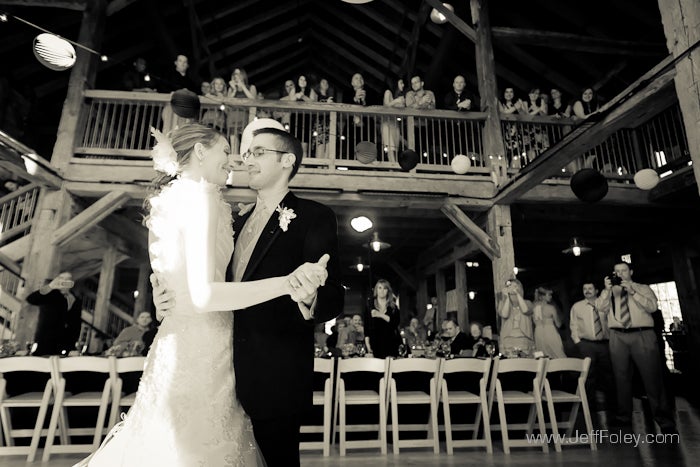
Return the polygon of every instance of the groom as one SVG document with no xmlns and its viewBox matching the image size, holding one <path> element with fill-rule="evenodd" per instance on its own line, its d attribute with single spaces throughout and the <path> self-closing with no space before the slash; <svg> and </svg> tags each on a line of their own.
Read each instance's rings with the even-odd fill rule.
<svg viewBox="0 0 700 467">
<path fill-rule="evenodd" d="M 337 222 L 332 209 L 316 202 L 299 198 L 289 191 L 289 182 L 301 166 L 302 146 L 279 122 L 271 119 L 257 119 L 245 128 L 241 141 L 241 154 L 249 176 L 249 186 L 258 193 L 255 206 L 234 221 L 235 250 L 226 280 L 249 281 L 289 274 L 304 262 L 317 262 L 326 252 L 331 256 L 327 265 L 328 277 L 324 286 L 316 289 L 310 279 L 296 278 L 291 281 L 297 292 L 294 296 L 296 302 L 285 296 L 236 312 L 234 318 L 234 363 L 237 396 L 242 406 L 251 419 L 256 441 L 269 467 L 299 465 L 300 426 L 302 414 L 312 406 L 313 385 L 314 326 L 338 316 L 343 310 L 344 291 L 340 283 L 340 268 L 338 258 Z M 154 300 L 158 306 L 158 290 L 154 290 Z"/>
</svg>

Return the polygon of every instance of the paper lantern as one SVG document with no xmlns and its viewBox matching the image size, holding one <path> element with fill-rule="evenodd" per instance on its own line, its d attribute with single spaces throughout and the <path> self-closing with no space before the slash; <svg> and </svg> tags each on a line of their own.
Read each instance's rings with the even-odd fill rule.
<svg viewBox="0 0 700 467">
<path fill-rule="evenodd" d="M 409 149 L 401 152 L 398 157 L 398 161 L 400 166 L 402 170 L 407 172 L 415 168 L 419 161 L 419 155 L 414 151 Z"/>
<path fill-rule="evenodd" d="M 447 20 L 447 19 L 441 12 L 434 8 L 433 9 L 430 15 L 431 21 L 432 21 L 437 24 L 444 24 Z M 452 5 L 448 3 L 443 3 L 443 6 L 452 12 L 454 12 L 454 9 Z"/>
<path fill-rule="evenodd" d="M 368 164 L 377 160 L 377 147 L 374 143 L 366 141 L 362 141 L 356 145 L 355 151 L 355 155 L 356 159 L 364 164 Z"/>
<path fill-rule="evenodd" d="M 646 190 L 650 190 L 654 188 L 660 181 L 660 176 L 654 169 L 648 168 L 638 171 L 634 176 L 634 180 L 635 184 L 639 189 Z"/>
<path fill-rule="evenodd" d="M 193 92 L 186 89 L 181 89 L 172 93 L 170 102 L 173 112 L 177 115 L 183 118 L 199 118 L 200 104 L 199 97 Z"/>
<path fill-rule="evenodd" d="M 456 155 L 451 162 L 451 166 L 453 171 L 457 174 L 463 174 L 467 173 L 471 166 L 471 161 L 468 156 L 462 155 Z"/>
<path fill-rule="evenodd" d="M 245 153 L 249 148 L 256 130 L 267 128 L 275 128 L 283 131 L 287 131 L 284 126 L 279 121 L 269 118 L 256 118 L 245 127 L 242 133 L 240 146 L 239 149 L 241 154 Z"/>
<path fill-rule="evenodd" d="M 608 191 L 608 183 L 606 178 L 597 170 L 590 168 L 583 168 L 573 175 L 570 181 L 570 185 L 573 192 L 580 200 L 590 203 L 594 203 L 604 198 Z"/>
<path fill-rule="evenodd" d="M 76 52 L 72 44 L 64 39 L 49 33 L 42 33 L 35 37 L 33 44 L 33 52 L 38 61 L 48 68 L 55 71 L 63 71 L 72 67 L 76 61 Z"/>
</svg>

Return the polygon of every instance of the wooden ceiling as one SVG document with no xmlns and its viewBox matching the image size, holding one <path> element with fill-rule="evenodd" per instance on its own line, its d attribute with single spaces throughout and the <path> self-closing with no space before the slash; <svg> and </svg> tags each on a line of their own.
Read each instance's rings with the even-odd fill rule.
<svg viewBox="0 0 700 467">
<path fill-rule="evenodd" d="M 202 80 L 221 75 L 227 78 L 235 67 L 246 68 L 250 81 L 269 98 L 277 95 L 285 80 L 304 74 L 312 79 L 326 77 L 338 90 L 348 86 L 353 73 L 361 72 L 369 86 L 382 93 L 388 80 L 418 73 L 439 98 L 450 89 L 454 76 L 463 73 L 472 92 L 477 93 L 474 44 L 467 34 L 472 23 L 468 0 L 453 1 L 455 13 L 468 26 L 459 30 L 450 23 L 438 25 L 429 20 L 434 0 L 376 0 L 359 6 L 337 0 L 180 0 L 109 0 L 102 52 L 111 58 L 100 67 L 98 88 L 117 87 L 121 76 L 137 57 L 145 57 L 153 75 L 172 68 L 175 56 L 182 52 L 190 57 L 192 75 Z M 489 1 L 498 87 L 513 86 L 523 97 L 532 86 L 547 90 L 556 85 L 571 97 L 591 85 L 604 101 L 615 96 L 668 55 L 657 0 L 600 0 L 574 1 L 550 0 L 500 0 Z M 561 253 L 572 236 L 580 236 L 603 255 L 637 243 L 656 250 L 686 213 L 678 203 L 654 208 L 573 204 L 565 205 L 516 203 L 512 208 L 516 261 L 525 267 L 546 266 L 554 277 L 571 266 Z M 334 206 L 340 220 L 344 267 L 348 267 L 358 255 L 367 255 L 366 237 L 349 229 L 349 218 L 361 211 L 375 216 L 379 232 L 393 247 L 378 256 L 377 274 L 396 277 L 396 265 L 409 270 L 422 253 L 456 229 L 439 209 L 380 208 L 361 206 Z M 0 23 L 0 57 L 5 65 L 0 72 L 17 91 L 36 101 L 27 143 L 49 159 L 70 72 L 48 71 L 33 58 L 31 44 L 38 31 L 20 22 Z M 0 0 L 0 9 L 68 38 L 77 39 L 84 0 Z"/>
</svg>

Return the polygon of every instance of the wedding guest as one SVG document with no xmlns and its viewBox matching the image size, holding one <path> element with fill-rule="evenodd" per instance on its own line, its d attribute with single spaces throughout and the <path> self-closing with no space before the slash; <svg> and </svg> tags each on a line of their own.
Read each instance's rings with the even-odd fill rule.
<svg viewBox="0 0 700 467">
<path fill-rule="evenodd" d="M 396 357 L 398 354 L 398 346 L 400 343 L 399 333 L 400 313 L 390 283 L 384 279 L 379 279 L 376 283 L 373 289 L 373 296 L 369 301 L 366 312 L 367 331 L 366 344 L 368 352 L 373 354 L 377 358 Z"/>
<path fill-rule="evenodd" d="M 534 334 L 535 349 L 544 353 L 544 355 L 550 358 L 565 358 L 566 356 L 558 329 L 562 324 L 556 308 L 552 303 L 553 291 L 546 287 L 540 286 L 535 291 L 533 313 L 533 320 L 535 325 Z"/>
<path fill-rule="evenodd" d="M 395 162 L 397 159 L 397 154 L 401 141 L 401 128 L 396 116 L 383 116 L 381 119 L 382 144 L 387 156 L 388 161 Z M 383 103 L 384 107 L 397 108 L 406 108 L 405 97 L 406 91 L 403 79 L 397 79 L 395 82 L 391 83 L 384 92 Z"/>
<path fill-rule="evenodd" d="M 36 348 L 32 354 L 36 356 L 66 354 L 73 350 L 80 333 L 82 302 L 73 294 L 72 290 L 74 283 L 71 272 L 64 271 L 59 274 L 47 284 L 27 296 L 26 300 L 29 304 L 39 306 L 38 322 L 34 338 Z"/>
<path fill-rule="evenodd" d="M 441 338 L 443 342 L 447 342 L 450 346 L 450 355 L 458 355 L 463 351 L 474 351 L 466 334 L 462 332 L 456 320 L 449 318 L 442 321 L 441 327 L 442 331 Z"/>
<path fill-rule="evenodd" d="M 158 84 L 158 91 L 168 93 L 182 89 L 186 89 L 196 93 L 200 92 L 200 88 L 189 75 L 189 62 L 187 56 L 181 54 L 176 57 L 174 63 L 174 68 L 165 73 Z"/>
<path fill-rule="evenodd" d="M 534 339 L 532 315 L 534 306 L 532 302 L 524 298 L 524 289 L 522 283 L 516 279 L 511 279 L 506 282 L 505 286 L 501 291 L 501 295 L 498 306 L 498 315 L 502 318 L 501 335 L 501 348 L 504 350 L 519 348 L 518 349 L 529 351 L 534 347 Z"/>
<path fill-rule="evenodd" d="M 319 158 L 326 158 L 327 145 L 328 145 L 330 137 L 330 113 L 325 113 L 317 116 L 314 127 L 316 133 L 315 142 L 316 146 L 314 154 L 314 157 Z M 322 78 L 319 83 L 315 91 L 318 98 L 318 102 L 325 103 L 334 103 L 335 97 L 335 89 L 330 86 L 329 82 L 326 78 Z"/>
<path fill-rule="evenodd" d="M 528 115 L 539 116 L 543 116 L 547 115 L 548 110 L 546 101 L 541 97 L 540 88 L 533 88 L 529 91 L 528 96 L 529 100 L 525 104 Z"/>
<path fill-rule="evenodd" d="M 410 321 L 409 325 L 403 331 L 403 335 L 406 339 L 407 343 L 411 348 L 415 346 L 419 346 L 424 344 L 427 338 L 426 330 L 422 327 L 418 318 L 413 317 Z"/>
<path fill-rule="evenodd" d="M 570 326 L 572 339 L 580 356 L 590 358 L 591 362 L 588 377 L 586 381 L 586 391 L 591 409 L 607 420 L 608 414 L 612 416 L 615 403 L 616 394 L 609 345 L 608 315 L 604 311 L 604 297 L 599 297 L 599 290 L 592 281 L 583 282 L 582 289 L 584 299 L 573 304 L 570 313 Z"/>
<path fill-rule="evenodd" d="M 302 111 L 304 109 L 302 109 L 292 112 L 290 122 L 290 132 L 298 138 L 302 143 L 302 147 L 304 156 L 309 157 L 309 143 L 312 131 L 311 118 L 311 113 Z M 295 102 L 305 102 L 310 103 L 318 100 L 315 90 L 309 84 L 305 75 L 300 75 L 297 80 L 297 86 L 294 98 Z"/>
<path fill-rule="evenodd" d="M 150 311 L 141 311 L 137 317 L 135 323 L 123 329 L 115 339 L 110 349 L 105 352 L 108 355 L 120 355 L 125 351 L 132 351 L 140 353 L 145 346 L 143 338 L 144 334 L 150 329 L 153 321 Z"/>
<path fill-rule="evenodd" d="M 547 114 L 554 117 L 561 118 L 568 118 L 571 116 L 572 108 L 571 104 L 564 101 L 561 91 L 557 88 L 552 88 L 550 91 L 551 100 L 547 108 Z"/>
<path fill-rule="evenodd" d="M 466 90 L 466 81 L 463 75 L 458 75 L 454 78 L 453 85 L 453 89 L 444 96 L 443 101 L 443 108 L 447 110 L 452 110 L 461 112 L 470 111 L 479 111 L 479 105 L 476 98 Z"/>
<path fill-rule="evenodd" d="M 616 423 L 627 425 L 631 424 L 632 406 L 632 391 L 633 371 L 635 367 L 639 372 L 654 418 L 664 433 L 677 433 L 673 411 L 668 404 L 659 355 L 658 343 L 654 328 L 652 315 L 658 308 L 658 301 L 656 295 L 648 285 L 635 282 L 632 278 L 634 272 L 631 264 L 622 261 L 615 264 L 612 277 L 606 276 L 604 280 L 605 288 L 600 294 L 604 299 L 603 309 L 607 314 L 610 333 L 610 351 L 617 392 L 617 405 L 618 415 Z"/>
<path fill-rule="evenodd" d="M 241 106 L 227 106 L 226 111 L 226 120 L 232 153 L 237 154 L 239 150 L 241 136 L 243 129 L 248 123 L 248 108 Z M 248 83 L 248 76 L 245 70 L 241 68 L 235 68 L 232 73 L 229 83 L 228 94 L 228 98 L 245 99 L 257 99 L 257 90 L 256 86 Z"/>
<path fill-rule="evenodd" d="M 592 114 L 598 110 L 599 104 L 594 92 L 592 88 L 587 88 L 583 90 L 580 98 L 573 103 L 573 113 L 576 120 L 581 121 L 587 119 Z"/>
</svg>

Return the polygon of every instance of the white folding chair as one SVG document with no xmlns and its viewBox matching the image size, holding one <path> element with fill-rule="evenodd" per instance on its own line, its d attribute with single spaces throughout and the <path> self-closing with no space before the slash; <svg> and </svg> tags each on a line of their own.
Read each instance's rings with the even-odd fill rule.
<svg viewBox="0 0 700 467">
<path fill-rule="evenodd" d="M 542 392 L 546 363 L 546 359 L 515 358 L 499 359 L 495 362 L 495 396 L 498 406 L 500 427 L 504 452 L 510 455 L 510 447 L 533 447 L 542 446 L 543 452 L 548 452 L 548 445 L 546 439 L 546 432 L 542 402 Z M 515 389 L 503 389 L 502 377 L 506 374 L 515 372 L 528 374 L 527 378 L 532 377 L 531 384 L 527 390 Z M 508 424 L 506 416 L 505 405 L 529 405 L 530 409 L 527 423 L 522 424 Z M 508 435 L 510 430 L 522 430 L 526 432 L 526 439 L 516 440 L 510 439 Z M 538 423 L 540 434 L 539 438 L 532 435 L 535 417 Z"/>
<path fill-rule="evenodd" d="M 491 359 L 463 358 L 444 360 L 441 370 L 441 398 L 443 406 L 444 424 L 447 453 L 452 455 L 454 447 L 474 447 L 485 446 L 489 454 L 493 452 L 492 446 L 487 387 L 492 363 Z M 473 424 L 452 425 L 450 409 L 451 405 L 466 405 L 471 404 L 477 406 L 476 417 Z M 472 375 L 479 378 L 477 390 L 469 387 L 453 385 L 451 390 L 446 375 L 458 376 L 461 374 L 467 376 Z M 452 433 L 454 429 L 473 430 L 472 439 L 458 440 L 453 440 Z M 478 436 L 482 418 L 484 426 L 484 437 L 479 440 Z"/>
<path fill-rule="evenodd" d="M 593 433 L 592 419 L 587 399 L 585 385 L 591 362 L 590 356 L 584 358 L 566 358 L 550 359 L 546 367 L 543 398 L 547 403 L 555 450 L 560 453 L 562 444 L 570 445 L 583 444 L 589 444 L 592 451 L 597 449 L 595 436 L 587 436 L 588 440 L 573 440 L 572 436 L 580 405 L 583 410 L 584 420 L 588 435 Z M 552 377 L 560 377 L 567 374 L 576 375 L 577 379 L 576 389 L 573 393 L 566 388 L 556 389 L 552 389 L 551 381 Z M 572 403 L 569 419 L 565 421 L 558 421 L 554 404 Z M 565 438 L 560 437 L 559 428 L 567 428 Z"/>
<path fill-rule="evenodd" d="M 386 437 L 387 425 L 387 376 L 390 364 L 390 359 L 366 358 L 339 359 L 336 380 L 336 398 L 339 418 L 340 456 L 345 456 L 346 450 L 350 449 L 379 447 L 383 455 L 387 453 L 387 441 Z M 364 424 L 346 425 L 346 407 L 350 405 L 376 405 L 378 409 L 379 424 Z M 346 388 L 345 375 L 358 372 L 373 373 L 380 375 L 379 383 L 371 389 L 358 389 Z M 355 432 L 378 430 L 378 439 L 346 440 L 346 433 L 350 431 Z"/>
<path fill-rule="evenodd" d="M 133 388 L 133 391 L 124 392 L 124 381 L 123 377 L 128 374 L 137 373 L 142 373 L 144 368 L 146 356 L 132 356 L 132 357 L 113 358 L 112 379 L 114 383 L 112 406 L 109 419 L 109 426 L 113 427 L 117 422 L 119 415 L 123 408 L 131 407 L 134 403 L 138 387 Z"/>
<path fill-rule="evenodd" d="M 323 391 L 315 390 L 313 394 L 313 406 L 323 406 L 323 421 L 322 425 L 303 425 L 301 428 L 301 433 L 323 433 L 323 437 L 322 441 L 304 441 L 300 443 L 300 450 L 313 450 L 322 449 L 324 457 L 330 456 L 331 434 L 331 417 L 333 410 L 333 387 L 335 359 L 322 358 L 316 357 L 314 360 L 314 372 L 325 376 Z"/>
<path fill-rule="evenodd" d="M 53 367 L 52 357 L 21 356 L 0 358 L 0 414 L 4 444 L 0 444 L 0 456 L 8 455 L 27 454 L 27 462 L 34 462 L 41 436 L 48 432 L 43 427 L 49 407 L 53 402 L 54 386 L 51 378 Z M 7 392 L 7 380 L 4 376 L 21 372 L 28 372 L 37 374 L 40 379 L 47 379 L 41 392 L 38 387 L 28 388 L 26 392 L 19 392 L 9 396 Z M 12 426 L 11 417 L 11 410 L 16 408 L 38 408 L 38 413 L 33 429 L 17 429 Z M 15 446 L 15 438 L 31 438 L 30 446 Z M 26 375 L 22 375 L 25 380 Z"/>
<path fill-rule="evenodd" d="M 434 452 L 439 454 L 438 407 L 438 388 L 437 384 L 440 368 L 441 359 L 413 358 L 406 358 L 402 359 L 392 359 L 389 368 L 388 378 L 390 385 L 389 399 L 392 417 L 392 436 L 393 454 L 399 454 L 401 448 L 432 447 Z M 425 405 L 429 405 L 430 411 L 427 424 L 412 425 L 399 423 L 398 405 Z M 419 384 L 409 389 L 400 387 L 395 376 L 406 373 L 423 374 L 430 378 L 427 387 L 418 388 Z M 426 430 L 426 439 L 412 439 L 400 440 L 400 430 L 422 431 Z"/>
<path fill-rule="evenodd" d="M 113 357 L 79 356 L 78 357 L 56 358 L 54 362 L 53 376 L 55 391 L 55 401 L 48 430 L 47 439 L 42 458 L 43 463 L 48 461 L 52 453 L 79 453 L 92 452 L 99 447 L 102 437 L 108 430 L 105 424 L 112 397 L 112 390 L 115 384 L 112 377 Z M 81 391 L 74 394 L 66 391 L 66 375 L 75 372 L 95 373 L 101 380 L 104 375 L 104 383 L 102 391 Z M 94 407 L 98 409 L 97 419 L 94 428 L 70 428 L 68 420 L 68 411 L 69 407 Z M 62 416 L 65 421 L 65 434 L 78 436 L 93 435 L 92 443 L 86 444 L 68 444 L 54 445 L 54 438 L 58 420 Z"/>
</svg>

